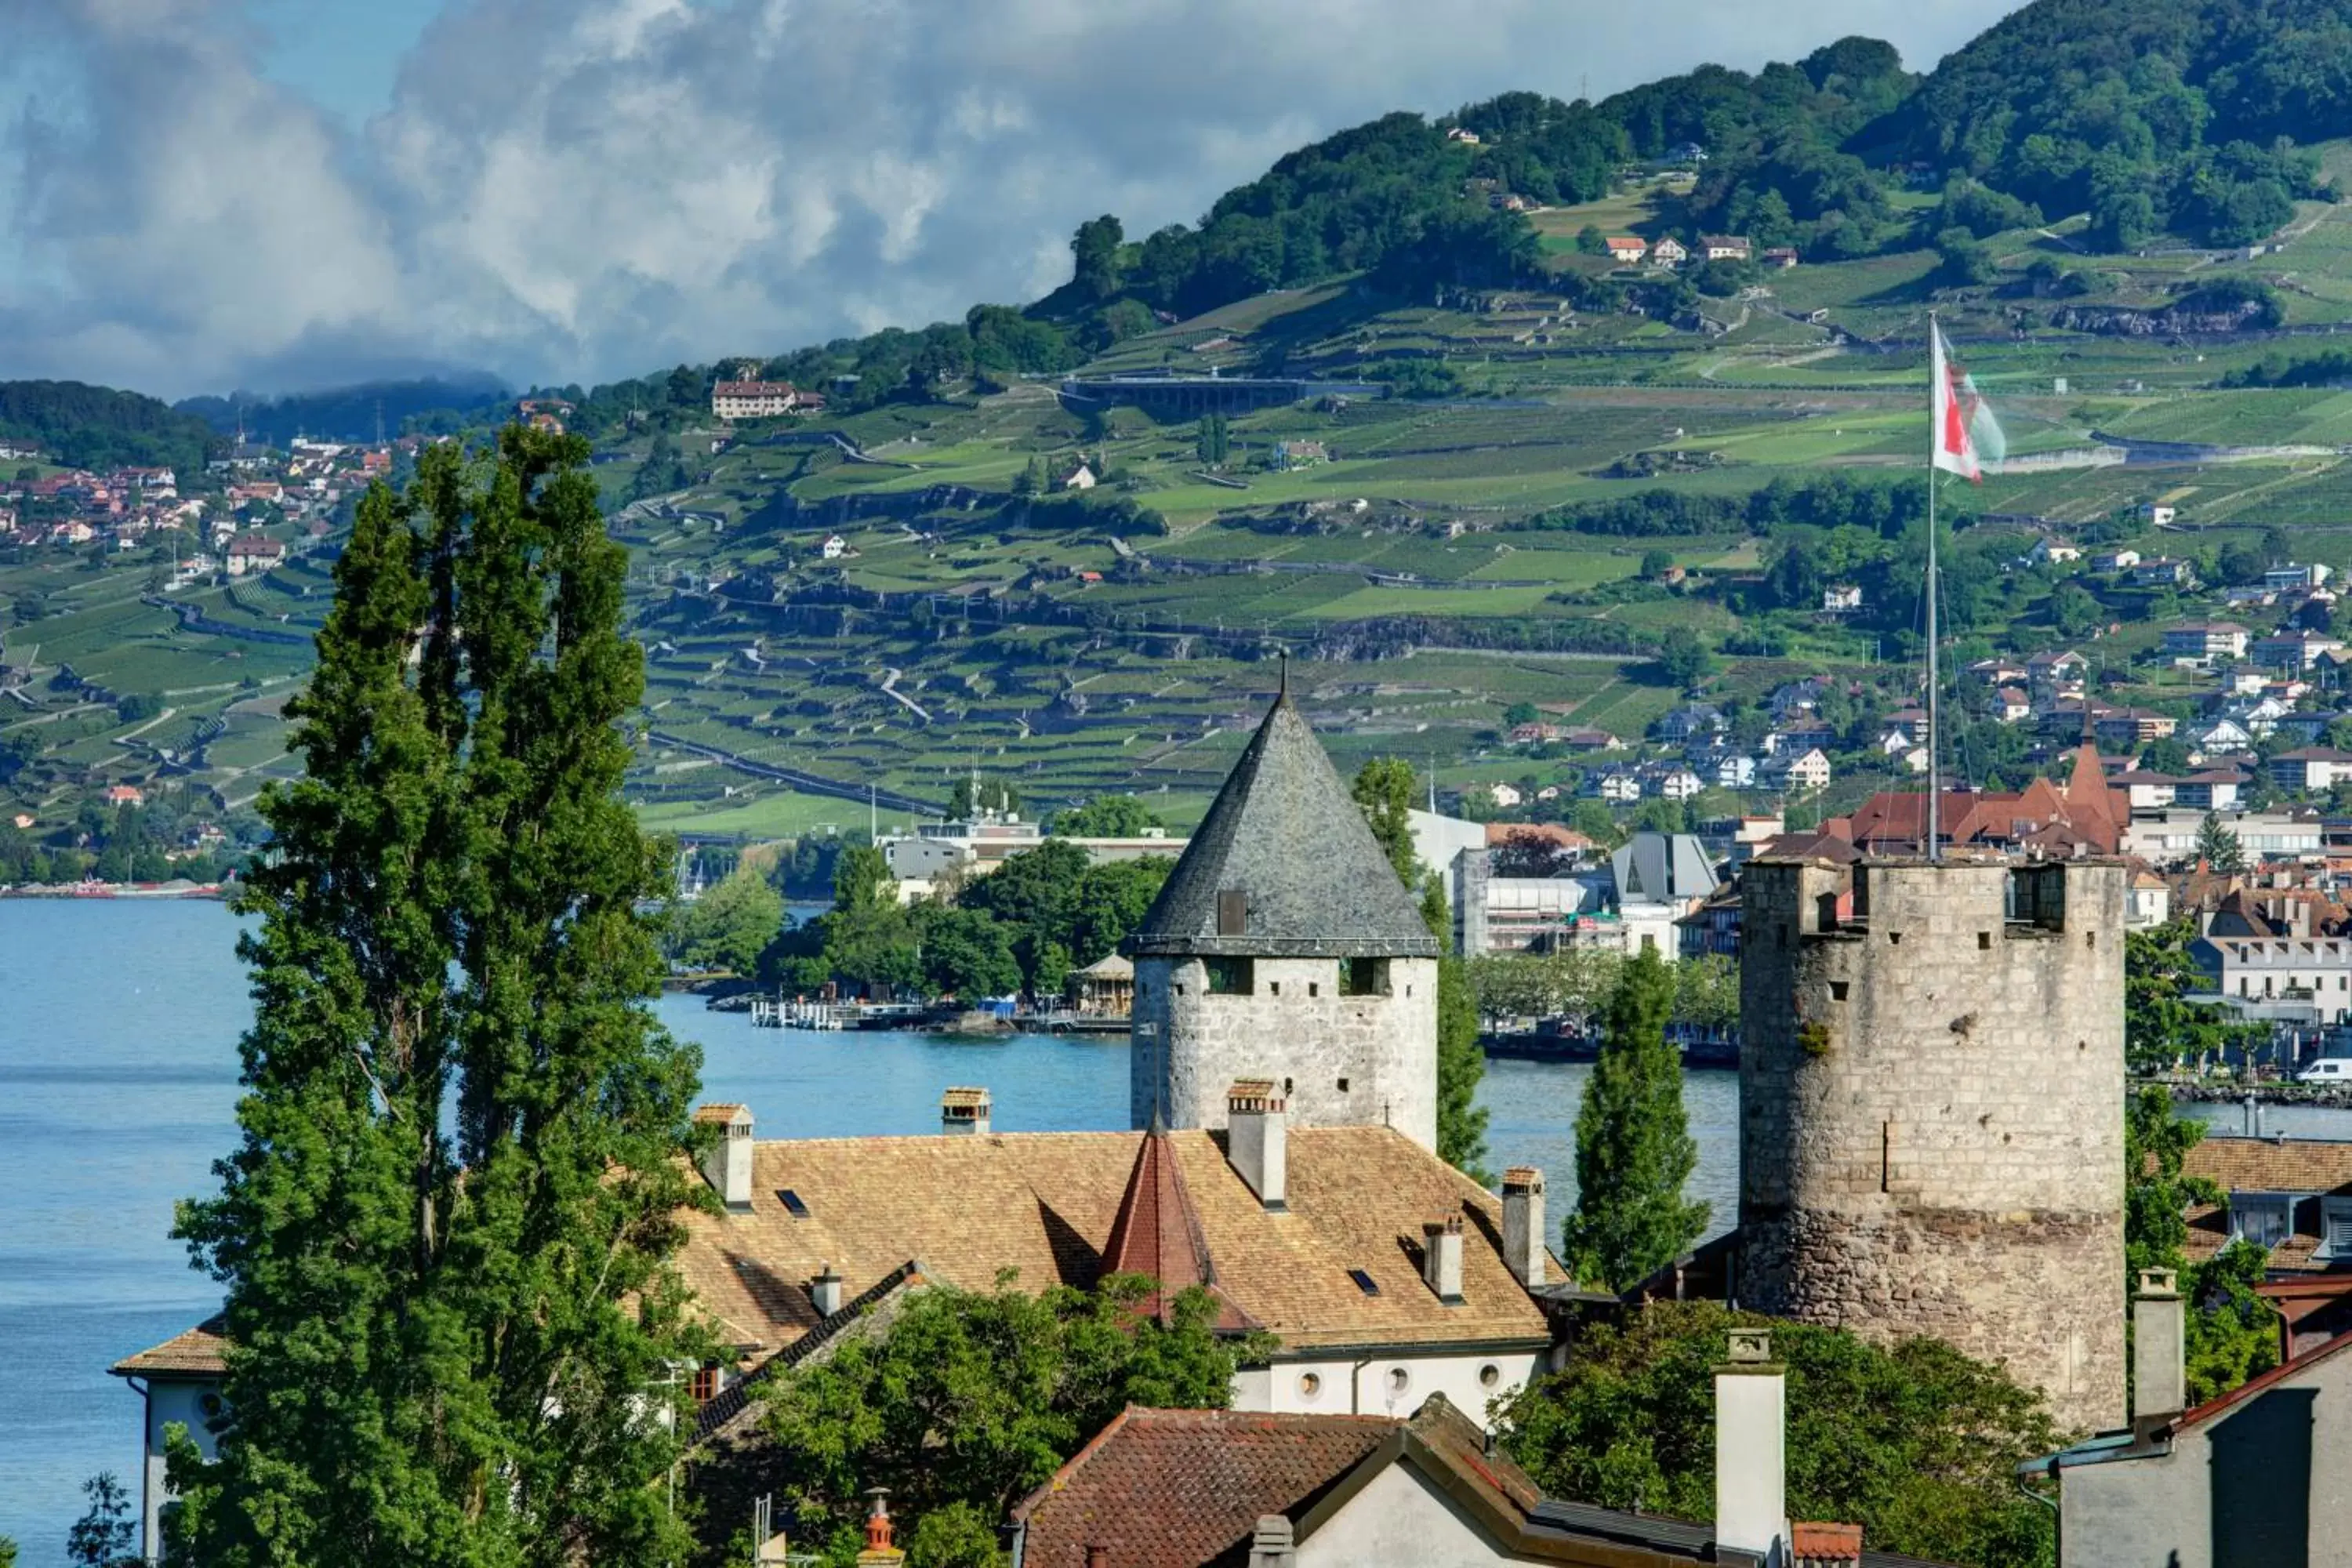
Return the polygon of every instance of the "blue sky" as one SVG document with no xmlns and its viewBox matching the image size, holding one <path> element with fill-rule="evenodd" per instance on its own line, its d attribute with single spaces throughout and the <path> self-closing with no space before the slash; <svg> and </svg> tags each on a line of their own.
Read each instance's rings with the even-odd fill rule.
<svg viewBox="0 0 2352 1568">
<path fill-rule="evenodd" d="M 1079 221 L 1110 211 L 1134 234 L 1196 218 L 1218 195 L 1303 142 L 1398 108 L 1435 114 L 1509 89 L 1598 96 L 1710 60 L 1748 69 L 1858 33 L 1889 39 L 1923 69 L 2011 7 L 2011 0 L 1812 0 L 1800 11 L 1735 0 L 0 0 L 0 377 L 59 376 L 155 392 L 271 391 L 430 372 L 488 371 L 513 384 L 592 382 L 962 315 L 971 303 L 1034 299 L 1068 276 L 1067 238 Z"/>
</svg>

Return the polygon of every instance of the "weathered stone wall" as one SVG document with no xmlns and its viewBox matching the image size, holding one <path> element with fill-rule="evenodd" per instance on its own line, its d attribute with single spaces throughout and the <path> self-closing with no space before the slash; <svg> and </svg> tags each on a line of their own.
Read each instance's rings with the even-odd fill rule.
<svg viewBox="0 0 2352 1568">
<path fill-rule="evenodd" d="M 1929 1333 L 2044 1389 L 2063 1426 L 2115 1426 L 2124 1420 L 2123 1103 L 2123 938 L 2126 875 L 2121 865 L 2079 861 L 2022 868 L 2040 887 L 2038 922 L 2009 919 L 2010 865 L 1866 861 L 1856 868 L 1853 917 L 1841 924 L 1832 908 L 1842 874 L 1825 865 L 1757 861 L 1743 873 L 1741 1257 L 1736 1289 L 1745 1305 L 1889 1338 Z"/>
<path fill-rule="evenodd" d="M 1426 1147 L 1434 1149 L 1436 1111 L 1436 963 L 1428 958 L 1390 958 L 1388 995 L 1340 995 L 1341 961 L 1329 958 L 1255 958 L 1252 994 L 1210 994 L 1201 959 L 1144 956 L 1137 960 L 1131 1074 L 1131 1119 L 1138 1129 L 1149 1125 L 1157 1100 L 1171 1129 L 1224 1127 L 1227 1090 L 1236 1079 L 1271 1078 L 1283 1087 L 1292 1124 L 1309 1126 L 1392 1125 Z"/>
</svg>

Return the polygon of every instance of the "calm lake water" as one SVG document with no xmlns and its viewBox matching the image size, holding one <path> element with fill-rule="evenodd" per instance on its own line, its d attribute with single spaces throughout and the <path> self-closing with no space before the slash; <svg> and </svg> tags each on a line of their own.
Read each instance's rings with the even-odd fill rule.
<svg viewBox="0 0 2352 1568">
<path fill-rule="evenodd" d="M 136 1486 L 140 1402 L 105 1366 L 192 1324 L 217 1307 L 218 1291 L 168 1236 L 174 1200 L 209 1188 L 209 1163 L 232 1143 L 236 1043 L 250 1015 L 231 916 L 217 904 L 0 900 L 0 1533 L 20 1542 L 23 1568 L 64 1568 L 64 1534 L 80 1512 L 79 1483 L 106 1468 Z M 705 1096 L 748 1103 L 764 1137 L 932 1132 L 940 1090 L 955 1083 L 990 1086 L 996 1126 L 1006 1131 L 1111 1129 L 1126 1125 L 1126 1044 L 1044 1037 L 974 1044 L 906 1035 L 834 1035 L 751 1029 L 745 1016 L 710 1014 L 693 997 L 669 997 L 659 1007 L 668 1026 L 706 1047 Z M 1485 1079 L 1493 1166 L 1529 1163 L 1548 1171 L 1555 1215 L 1572 1203 L 1572 1125 L 1587 1071 L 1579 1066 L 1496 1061 Z M 1692 1074 L 1685 1097 L 1701 1162 L 1694 1191 L 1713 1204 L 1713 1229 L 1727 1229 L 1736 1212 L 1737 1076 L 1720 1071 Z"/>
</svg>

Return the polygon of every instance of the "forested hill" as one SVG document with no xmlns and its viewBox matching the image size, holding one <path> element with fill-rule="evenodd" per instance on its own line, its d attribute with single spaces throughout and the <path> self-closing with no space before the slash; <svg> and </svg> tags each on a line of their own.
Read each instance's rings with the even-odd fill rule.
<svg viewBox="0 0 2352 1568">
<path fill-rule="evenodd" d="M 2092 212 L 2095 240 L 2107 249 L 2128 249 L 2167 230 L 2226 245 L 2257 240 L 2288 219 L 2290 197 L 2313 194 L 2315 165 L 2292 146 L 2352 133 L 2352 7 L 2338 0 L 2036 0 L 1946 59 L 1873 141 L 1898 154 L 1975 177 L 2052 213 Z"/>
<path fill-rule="evenodd" d="M 145 395 L 73 382 L 0 381 L 0 435 L 37 442 L 46 455 L 64 465 L 97 468 L 120 464 L 171 466 L 184 472 L 201 472 L 213 433 L 202 420 L 176 412 L 159 400 Z"/>
<path fill-rule="evenodd" d="M 379 426 L 389 433 L 399 434 L 412 420 L 430 434 L 459 427 L 464 419 L 504 400 L 508 393 L 493 377 L 473 376 L 372 382 L 329 390 L 259 397 L 248 394 L 189 398 L 174 405 L 179 412 L 203 418 L 216 433 L 227 435 L 242 428 L 250 438 L 283 447 L 299 435 L 330 440 L 362 441 L 373 439 Z"/>
</svg>

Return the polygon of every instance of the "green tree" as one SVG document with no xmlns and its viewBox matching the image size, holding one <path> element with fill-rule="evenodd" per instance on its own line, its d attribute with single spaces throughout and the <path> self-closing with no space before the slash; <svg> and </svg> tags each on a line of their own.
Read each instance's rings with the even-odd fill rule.
<svg viewBox="0 0 2352 1568">
<path fill-rule="evenodd" d="M 980 779 L 974 774 L 957 779 L 950 790 L 949 815 L 955 819 L 968 820 L 984 812 L 1011 813 L 1019 810 L 1021 798 L 1018 789 L 1009 782 Z"/>
<path fill-rule="evenodd" d="M 1129 1404 L 1159 1407 L 1223 1408 L 1236 1365 L 1272 1350 L 1265 1336 L 1226 1341 L 1214 1334 L 1215 1301 L 1197 1287 L 1174 1296 L 1164 1317 L 1137 1312 L 1154 1287 L 1138 1276 L 1111 1276 L 1090 1293 L 1057 1286 L 1035 1297 L 1018 1292 L 1009 1273 L 990 1294 L 930 1286 L 908 1300 L 884 1332 L 850 1338 L 824 1363 L 782 1379 L 772 1394 L 766 1425 L 781 1489 L 814 1541 L 853 1551 L 863 1490 L 879 1485 L 891 1490 L 894 1512 L 911 1521 L 914 1541 L 934 1553 L 975 1538 L 992 1549 L 994 1524 Z M 950 1511 L 959 1516 L 945 1526 L 929 1526 L 931 1518 Z"/>
<path fill-rule="evenodd" d="M 1710 1518 L 1714 1505 L 1714 1376 L 1732 1326 L 1770 1326 L 1774 1356 L 1787 1367 L 1786 1480 L 1790 1516 L 1856 1521 L 1878 1549 L 1985 1568 L 2024 1568 L 2055 1560 L 2050 1511 L 2015 1489 L 2015 1465 L 2055 1447 L 2059 1437 L 2041 1396 L 1935 1340 L 1916 1339 L 1874 1347 L 1847 1331 L 1734 1312 L 1717 1303 L 1665 1301 L 1580 1332 L 1564 1369 L 1515 1394 L 1502 1408 L 1498 1439 L 1550 1496 L 1679 1518 Z"/>
<path fill-rule="evenodd" d="M 1674 1261 L 1705 1232 L 1707 1205 L 1685 1201 L 1684 1192 L 1697 1160 L 1682 1101 L 1680 1058 L 1664 1037 L 1675 1001 L 1675 976 L 1654 949 L 1646 948 L 1625 963 L 1606 1007 L 1602 1041 L 1576 1121 L 1578 1205 L 1565 1225 L 1563 1256 L 1576 1279 L 1622 1292 Z"/>
<path fill-rule="evenodd" d="M 2263 1028 L 2238 1024 L 2221 1006 L 2190 1002 L 2189 996 L 2209 991 L 2210 981 L 2189 950 L 2197 934 L 2191 920 L 2186 915 L 2158 927 L 2126 933 L 2125 1012 L 2126 1059 L 2134 1072 L 2165 1072 L 2214 1057 Z"/>
<path fill-rule="evenodd" d="M 1120 275 L 1120 250 L 1124 228 L 1116 216 L 1105 215 L 1079 225 L 1073 239 L 1074 273 L 1073 286 L 1085 299 L 1097 303 L 1108 300 L 1118 292 Z"/>
<path fill-rule="evenodd" d="M 1666 684 L 1685 689 L 1695 686 L 1714 669 L 1713 658 L 1704 640 L 1695 632 L 1685 626 L 1675 626 L 1669 629 L 1661 639 L 1656 662 L 1659 672 Z"/>
<path fill-rule="evenodd" d="M 90 1501 L 87 1512 L 69 1529 L 67 1549 L 68 1560 L 78 1568 L 128 1568 L 141 1561 L 136 1552 L 137 1525 L 132 1516 L 131 1500 L 112 1472 L 104 1470 L 84 1482 L 82 1489 Z M 12 1561 L 16 1551 L 12 1545 L 0 1557 L 0 1565 Z"/>
<path fill-rule="evenodd" d="M 1465 968 L 1452 957 L 1440 957 L 1436 1006 L 1438 1021 L 1438 1153 L 1450 1163 L 1476 1175 L 1486 1154 L 1487 1112 L 1476 1104 L 1476 1089 L 1485 1071 L 1475 999 Z M 1421 913 L 1443 953 L 1450 945 L 1450 923 L 1440 876 L 1421 867 L 1412 843 L 1411 816 L 1418 783 L 1409 763 L 1398 758 L 1377 758 L 1364 763 L 1351 783 L 1351 793 L 1381 847 L 1406 888 L 1422 889 Z"/>
<path fill-rule="evenodd" d="M 1540 720 L 1539 711 L 1533 703 L 1522 700 L 1508 705 L 1504 710 L 1503 721 L 1506 725 L 1513 727 L 1535 724 Z"/>
<path fill-rule="evenodd" d="M 1196 455 L 1203 466 L 1213 468 L 1220 468 L 1226 462 L 1230 449 L 1229 431 L 1224 415 L 1212 412 L 1200 421 L 1196 445 Z"/>
<path fill-rule="evenodd" d="M 983 910 L 928 904 L 918 911 L 914 923 L 920 943 L 923 984 L 933 995 L 952 994 L 967 1002 L 1017 991 L 1022 983 L 1022 972 L 1005 930 Z"/>
<path fill-rule="evenodd" d="M 1639 575 L 1644 579 L 1658 579 L 1675 564 L 1673 554 L 1665 549 L 1654 547 L 1644 552 L 1639 563 Z"/>
<path fill-rule="evenodd" d="M 1141 837 L 1151 830 L 1164 828 L 1164 823 L 1133 794 L 1099 795 L 1054 815 L 1049 829 L 1055 835 L 1064 837 Z"/>
<path fill-rule="evenodd" d="M 694 970 L 726 970 L 741 976 L 753 973 L 761 953 L 781 931 L 785 914 L 782 897 L 762 875 L 749 867 L 742 867 L 695 900 L 674 910 L 665 939 L 665 952 L 673 962 Z"/>
<path fill-rule="evenodd" d="M 2213 870 L 2228 873 L 2242 872 L 2247 868 L 2242 843 L 2238 836 L 2225 826 L 2217 813 L 2209 811 L 2200 825 L 2197 842 L 2198 855 Z"/>
<path fill-rule="evenodd" d="M 1580 254 L 1591 256 L 1600 256 L 1608 254 L 1605 234 L 1597 226 L 1588 223 L 1579 230 L 1574 239 L 1576 249 Z"/>
<path fill-rule="evenodd" d="M 16 1568 L 18 1551 L 16 1544 L 12 1539 L 0 1535 L 0 1568 Z"/>
<path fill-rule="evenodd" d="M 1070 908 L 1066 946 L 1071 962 L 1079 967 L 1095 963 L 1116 950 L 1141 924 L 1175 864 L 1167 857 L 1150 856 L 1090 866 L 1082 875 Z"/>
<path fill-rule="evenodd" d="M 619 789 L 632 752 L 620 725 L 643 697 L 642 650 L 621 632 L 625 552 L 604 535 L 585 440 L 509 427 L 493 457 L 429 448 L 405 496 L 376 485 L 360 503 L 307 691 L 288 705 L 304 776 L 262 796 L 275 853 L 252 868 L 239 910 L 258 923 L 240 942 L 257 1006 L 242 1051 L 241 1143 L 218 1163 L 219 1193 L 182 1205 L 176 1232 L 226 1291 L 228 1426 L 209 1466 L 183 1443 L 173 1465 L 187 1562 L 210 1566 L 294 1563 L 479 1568 L 678 1559 L 692 1543 L 657 1487 L 677 1455 L 677 1423 L 649 1418 L 669 1398 L 667 1368 L 709 1353 L 667 1259 L 677 1243 L 698 1054 L 663 1034 L 649 1011 L 663 972 L 649 906 L 668 892 L 666 858 L 643 837 Z"/>
<path fill-rule="evenodd" d="M 2228 1195 L 2216 1182 L 2185 1173 L 2186 1157 L 2205 1134 L 2204 1123 L 2180 1115 L 2167 1088 L 2143 1085 L 2127 1103 L 2125 1161 L 2126 1178 L 2126 1240 L 2127 1281 L 2136 1285 L 2141 1269 L 2169 1268 L 2179 1272 L 2187 1309 L 2185 1356 L 2189 1399 L 2193 1405 L 2212 1399 L 2278 1363 L 2278 1319 L 2256 1289 L 2266 1276 L 2267 1250 L 2251 1240 L 2237 1238 L 2201 1264 L 2190 1265 L 2186 1257 L 2189 1207 L 2225 1204 Z"/>
<path fill-rule="evenodd" d="M 805 991 L 835 979 L 880 994 L 919 983 L 919 959 L 909 914 L 898 900 L 897 886 L 883 851 L 868 843 L 844 846 L 835 858 L 834 908 L 815 921 L 806 936 L 792 931 L 762 955 L 760 969 Z M 774 960 L 780 952 L 797 961 L 780 966 Z"/>
</svg>

